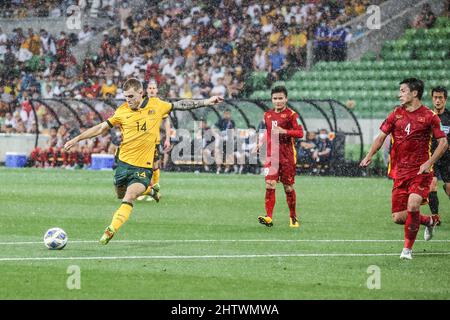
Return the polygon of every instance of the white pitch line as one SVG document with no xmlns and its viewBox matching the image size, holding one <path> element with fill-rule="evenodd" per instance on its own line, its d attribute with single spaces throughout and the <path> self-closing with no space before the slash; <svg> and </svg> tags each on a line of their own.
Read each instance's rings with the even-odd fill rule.
<svg viewBox="0 0 450 320">
<path fill-rule="evenodd" d="M 160 239 L 162 240 L 154 239 L 149 239 L 147 240 L 143 239 L 141 240 L 117 240 L 110 242 L 110 244 L 127 243 L 219 243 L 230 242 L 234 243 L 257 242 L 286 242 L 299 243 L 303 242 L 312 243 L 316 242 L 319 243 L 347 243 L 351 242 L 372 243 L 405 242 L 401 239 Z M 41 244 L 44 242 L 40 241 L 22 241 L 16 242 L 10 241 L 12 242 L 0 242 L 0 245 L 18 245 Z M 98 243 L 98 240 L 69 240 L 69 244 L 92 243 Z M 450 243 L 450 239 L 437 239 L 431 241 L 433 242 Z M 425 242 L 425 240 L 416 240 L 416 242 Z"/>
<path fill-rule="evenodd" d="M 278 258 L 283 257 L 287 258 L 294 257 L 365 257 L 388 256 L 398 256 L 398 253 L 364 253 L 360 254 L 352 253 L 335 253 L 323 254 L 313 253 L 309 254 L 305 253 L 301 253 L 297 254 L 273 254 L 251 255 L 215 255 L 193 256 L 114 256 L 92 257 L 20 257 L 0 258 L 0 262 L 23 261 L 44 261 L 67 260 L 138 260 L 136 259 L 145 260 L 169 260 L 178 259 L 182 260 L 193 259 L 238 259 L 245 258 L 243 259 L 254 258 Z M 435 253 L 417 253 L 414 255 L 450 255 L 450 252 L 437 252 Z"/>
</svg>

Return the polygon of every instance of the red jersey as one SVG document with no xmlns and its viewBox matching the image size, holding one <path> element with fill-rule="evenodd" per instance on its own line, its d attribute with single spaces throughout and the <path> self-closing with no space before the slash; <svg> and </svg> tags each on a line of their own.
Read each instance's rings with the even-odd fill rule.
<svg viewBox="0 0 450 320">
<path fill-rule="evenodd" d="M 267 141 L 267 163 L 269 163 L 272 155 L 272 141 L 271 136 L 273 127 L 279 127 L 287 130 L 287 134 L 279 134 L 279 147 L 278 154 L 280 163 L 296 163 L 295 138 L 303 138 L 303 130 L 296 112 L 291 109 L 286 107 L 282 112 L 277 112 L 273 109 L 269 110 L 264 113 L 264 119 L 267 131 L 266 133 Z M 276 144 L 274 142 L 274 152 L 277 152 Z"/>
<path fill-rule="evenodd" d="M 408 112 L 405 106 L 400 106 L 396 107 L 382 124 L 380 130 L 386 134 L 391 134 L 392 138 L 392 146 L 390 156 L 389 176 L 394 179 L 401 179 L 416 175 L 421 165 L 427 161 L 430 157 L 431 153 L 430 149 L 432 136 L 436 139 L 446 137 L 440 126 L 440 118 L 432 111 L 423 105 L 413 112 Z"/>
</svg>

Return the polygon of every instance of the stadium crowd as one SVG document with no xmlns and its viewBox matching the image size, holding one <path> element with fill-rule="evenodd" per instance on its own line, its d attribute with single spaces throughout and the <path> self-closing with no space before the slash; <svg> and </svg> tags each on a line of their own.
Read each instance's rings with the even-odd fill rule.
<svg viewBox="0 0 450 320">
<path fill-rule="evenodd" d="M 85 13 L 93 17 L 110 17 L 112 20 L 116 14 L 116 10 L 117 4 L 121 1 L 111 0 L 2 0 L 0 3 L 0 17 L 7 18 L 20 19 L 34 17 L 41 17 L 58 18 L 70 14 L 69 6 L 77 5 L 83 13 Z"/>
<path fill-rule="evenodd" d="M 176 98 L 202 98 L 216 93 L 232 99 L 245 95 L 245 79 L 255 70 L 269 71 L 275 80 L 285 73 L 305 65 L 307 39 L 316 39 L 320 49 L 318 59 L 341 59 L 345 55 L 342 50 L 338 54 L 333 53 L 345 48 L 345 41 L 332 39 L 332 33 L 339 35 L 340 26 L 352 17 L 363 13 L 369 1 L 361 0 L 335 1 L 306 1 L 299 5 L 297 1 L 286 0 L 275 6 L 269 1 L 245 1 L 242 6 L 240 1 L 223 0 L 213 4 L 199 6 L 175 4 L 172 8 L 156 7 L 148 8 L 145 12 L 131 13 L 131 9 L 126 14 L 119 10 L 127 9 L 125 1 L 120 8 L 113 6 L 121 26 L 103 34 L 103 40 L 98 51 L 83 61 L 76 61 L 72 52 L 78 43 L 88 42 L 98 31 L 92 26 L 86 25 L 77 33 L 51 33 L 46 30 L 38 30 L 17 28 L 9 35 L 0 30 L 0 59 L 3 91 L 18 99 L 18 103 L 8 108 L 12 112 L 19 108 L 26 91 L 28 96 L 46 98 L 63 97 L 82 98 L 122 98 L 120 85 L 126 77 L 134 76 L 142 80 L 156 79 L 162 96 Z M 77 1 L 52 1 L 67 6 Z M 11 1 L 11 6 L 19 6 L 23 1 Z M 39 2 L 47 9 L 49 2 Z"/>
<path fill-rule="evenodd" d="M 13 0 L 1 2 L 0 13 L 21 19 L 26 11 L 27 15 L 56 17 L 64 14 L 70 5 L 76 4 L 91 12 L 92 6 L 101 6 L 111 19 L 115 19 L 117 26 L 107 31 L 96 30 L 95 26 L 85 25 L 76 33 L 71 33 L 17 28 L 7 34 L 0 29 L 0 132 L 14 133 L 35 132 L 49 134 L 52 127 L 60 127 L 52 113 L 43 105 L 36 101 L 37 123 L 29 99 L 69 98 L 80 99 L 123 99 L 121 85 L 126 78 L 135 77 L 144 81 L 155 79 L 158 83 L 160 95 L 165 98 L 186 98 L 201 99 L 211 95 L 221 95 L 227 98 L 246 97 L 248 78 L 253 71 L 268 71 L 270 81 L 276 81 L 305 66 L 306 46 L 308 39 L 314 39 L 316 60 L 345 60 L 345 43 L 352 34 L 341 26 L 353 17 L 363 14 L 370 2 L 366 0 L 307 0 L 303 1 L 283 0 L 275 5 L 272 1 L 238 0 L 210 1 L 206 3 L 186 2 L 163 3 L 134 12 L 127 1 L 104 1 L 100 4 L 95 1 L 31 1 Z M 88 42 L 100 34 L 104 37 L 98 51 L 77 62 L 73 53 L 79 43 Z M 33 10 L 22 10 L 29 7 Z"/>
</svg>

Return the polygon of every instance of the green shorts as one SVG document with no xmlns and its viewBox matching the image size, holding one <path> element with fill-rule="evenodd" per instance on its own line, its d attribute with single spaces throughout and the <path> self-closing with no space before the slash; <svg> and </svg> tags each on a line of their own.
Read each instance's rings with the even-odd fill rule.
<svg viewBox="0 0 450 320">
<path fill-rule="evenodd" d="M 116 187 L 123 186 L 128 186 L 134 183 L 139 183 L 143 184 L 147 188 L 150 184 L 151 180 L 153 171 L 150 169 L 132 166 L 117 159 L 117 166 L 115 170 L 114 179 L 114 184 Z"/>
</svg>

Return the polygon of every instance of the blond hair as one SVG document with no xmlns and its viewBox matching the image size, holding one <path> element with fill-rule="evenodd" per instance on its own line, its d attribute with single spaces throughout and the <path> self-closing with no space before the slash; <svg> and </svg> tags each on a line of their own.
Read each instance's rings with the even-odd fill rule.
<svg viewBox="0 0 450 320">
<path fill-rule="evenodd" d="M 143 86 L 141 82 L 137 79 L 135 78 L 131 78 L 127 80 L 126 80 L 124 84 L 123 85 L 123 91 L 127 91 L 131 89 L 132 88 L 137 91 L 142 90 L 143 90 Z"/>
</svg>

